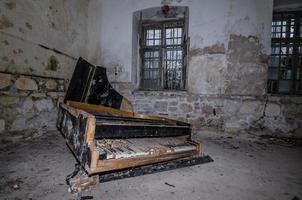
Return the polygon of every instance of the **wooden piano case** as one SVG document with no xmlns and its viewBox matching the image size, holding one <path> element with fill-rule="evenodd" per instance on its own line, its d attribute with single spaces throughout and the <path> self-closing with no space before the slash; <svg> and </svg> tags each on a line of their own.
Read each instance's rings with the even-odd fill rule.
<svg viewBox="0 0 302 200">
<path fill-rule="evenodd" d="M 191 129 L 190 124 L 175 120 L 162 117 L 139 114 L 132 111 L 132 107 L 130 102 L 111 87 L 107 79 L 105 68 L 93 66 L 86 61 L 80 58 L 76 67 L 67 92 L 64 103 L 60 104 L 57 123 L 57 127 L 61 132 L 65 138 L 67 144 L 80 164 L 86 171 L 88 175 L 103 174 L 132 169 L 141 166 L 147 166 L 153 164 L 184 158 L 201 155 L 203 152 L 202 143 L 191 139 Z"/>
</svg>

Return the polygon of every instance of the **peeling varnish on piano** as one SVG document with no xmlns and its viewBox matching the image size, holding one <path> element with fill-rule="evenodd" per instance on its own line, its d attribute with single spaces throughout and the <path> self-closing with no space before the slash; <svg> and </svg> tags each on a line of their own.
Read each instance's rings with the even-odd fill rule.
<svg viewBox="0 0 302 200">
<path fill-rule="evenodd" d="M 203 145 L 201 141 L 192 140 L 192 129 L 190 124 L 173 119 L 157 116 L 141 114 L 133 112 L 133 108 L 131 102 L 114 90 L 111 86 L 107 79 L 105 68 L 97 68 L 86 61 L 80 58 L 77 64 L 77 73 L 74 73 L 73 77 L 63 104 L 60 105 L 57 123 L 57 127 L 65 138 L 68 146 L 73 153 L 81 167 L 81 169 L 85 169 L 88 176 L 78 177 L 75 181 L 71 181 L 73 185 L 69 186 L 76 191 L 80 191 L 96 183 L 95 175 L 107 175 L 111 173 L 116 173 L 133 169 L 133 170 L 149 166 L 162 165 L 162 167 L 157 166 L 156 170 L 166 168 L 166 169 L 192 165 L 200 163 L 214 161 L 209 157 L 203 156 Z M 95 77 L 91 71 L 98 72 L 100 80 L 105 80 L 105 87 L 100 81 L 92 87 L 101 87 L 103 90 L 94 94 L 108 94 L 96 104 L 90 104 L 86 103 L 89 99 L 87 96 L 95 93 L 90 89 L 91 82 Z M 104 100 L 105 104 L 100 106 L 99 104 Z M 87 72 L 84 78 L 82 71 Z M 81 79 L 80 83 L 77 79 Z M 76 101 L 69 101 L 72 99 Z"/>
</svg>

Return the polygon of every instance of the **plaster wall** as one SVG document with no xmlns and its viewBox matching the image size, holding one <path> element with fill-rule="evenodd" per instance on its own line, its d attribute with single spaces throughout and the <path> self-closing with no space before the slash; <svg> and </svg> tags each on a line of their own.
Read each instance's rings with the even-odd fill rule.
<svg viewBox="0 0 302 200">
<path fill-rule="evenodd" d="M 107 67 L 110 80 L 114 82 L 130 82 L 137 85 L 136 80 L 132 75 L 137 73 L 138 66 L 132 66 L 132 27 L 133 13 L 139 10 L 154 7 L 159 7 L 164 5 L 179 6 L 187 6 L 189 9 L 189 29 L 190 45 L 187 88 L 188 92 L 203 94 L 224 94 L 227 86 L 229 88 L 228 69 L 228 65 L 236 65 L 236 60 L 230 60 L 228 56 L 234 49 L 229 49 L 229 43 L 231 39 L 231 35 L 243 36 L 247 38 L 251 35 L 257 39 L 259 46 L 257 50 L 257 54 L 269 55 L 270 49 L 270 30 L 272 14 L 273 0 L 267 0 L 263 1 L 257 0 L 223 0 L 204 0 L 200 1 L 176 0 L 165 1 L 157 0 L 152 1 L 142 0 L 111 1 L 107 0 L 102 1 L 96 0 L 91 0 L 89 8 L 89 19 L 88 32 L 99 32 L 89 39 L 89 59 L 100 65 Z M 251 94 L 257 93 L 262 95 L 265 91 L 265 87 L 259 91 L 251 91 Z M 93 52 L 100 52 L 96 57 Z M 244 68 L 251 68 L 247 64 Z"/>
<path fill-rule="evenodd" d="M 35 75 L 62 78 L 70 78 L 76 61 L 74 58 L 81 56 L 87 59 L 87 17 L 88 1 L 82 0 L 77 1 L 69 0 L 62 1 L 60 0 L 45 0 L 41 1 L 25 0 L 20 1 L 14 0 L 5 0 L 0 2 L 0 34 L 1 38 L 0 43 L 0 71 L 4 72 L 28 74 Z M 69 56 L 66 56 L 48 49 L 55 49 Z"/>
</svg>

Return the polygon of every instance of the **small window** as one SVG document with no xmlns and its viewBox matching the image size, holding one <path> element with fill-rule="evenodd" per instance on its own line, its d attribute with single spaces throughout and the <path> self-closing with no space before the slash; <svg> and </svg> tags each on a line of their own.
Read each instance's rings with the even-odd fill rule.
<svg viewBox="0 0 302 200">
<path fill-rule="evenodd" d="M 273 17 L 272 26 L 271 54 L 269 58 L 268 67 L 268 93 L 302 94 L 302 79 L 301 74 L 302 70 L 302 12 L 284 12 L 282 13 L 274 13 Z"/>
<path fill-rule="evenodd" d="M 185 42 L 184 25 L 183 21 L 168 21 L 170 22 L 142 23 L 142 39 L 140 49 L 142 62 L 141 75 L 141 88 L 149 90 L 183 90 L 185 87 L 185 78 L 186 74 L 185 67 L 185 57 L 186 53 L 185 51 L 186 47 Z"/>
</svg>

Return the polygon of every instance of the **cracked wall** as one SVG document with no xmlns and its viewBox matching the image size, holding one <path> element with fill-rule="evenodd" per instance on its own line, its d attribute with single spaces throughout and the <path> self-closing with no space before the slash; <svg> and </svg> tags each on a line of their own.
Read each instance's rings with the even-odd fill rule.
<svg viewBox="0 0 302 200">
<path fill-rule="evenodd" d="M 272 97 L 266 95 L 267 67 L 267 57 L 270 53 L 270 36 L 273 4 L 272 0 L 259 1 L 249 0 L 242 1 L 236 0 L 205 0 L 201 1 L 175 0 L 164 1 L 158 0 L 153 1 L 135 0 L 129 2 L 119 1 L 101 1 L 93 0 L 94 3 L 102 7 L 101 12 L 96 15 L 103 19 L 99 24 L 100 34 L 97 38 L 100 43 L 100 57 L 95 59 L 97 63 L 108 68 L 109 77 L 111 82 L 115 82 L 114 87 L 132 101 L 137 112 L 164 115 L 191 122 L 195 127 L 229 131 L 234 132 L 256 128 L 266 128 L 275 133 L 282 134 L 300 132 L 301 128 L 301 117 L 298 111 L 294 112 L 294 108 L 302 107 L 300 97 L 295 97 L 285 105 L 284 100 L 288 97 Z M 138 45 L 132 42 L 132 13 L 148 8 L 159 7 L 166 4 L 172 6 L 186 6 L 189 10 L 189 31 L 190 43 L 187 72 L 187 86 L 186 91 L 178 92 L 170 92 L 162 91 L 158 92 L 138 91 L 136 79 L 140 76 L 134 71 L 139 67 L 138 62 L 132 60 L 134 51 L 130 51 L 131 45 Z M 121 73 L 114 74 L 116 66 L 119 68 Z M 265 109 L 265 116 L 262 115 Z M 110 21 L 105 20 L 110 17 Z M 96 12 L 92 7 L 92 11 Z"/>
<path fill-rule="evenodd" d="M 273 1 L 235 0 L 129 0 L 92 0 L 66 1 L 52 0 L 40 1 L 26 0 L 22 1 L 5 0 L 0 2 L 0 49 L 0 132 L 2 136 L 9 134 L 13 140 L 24 137 L 38 135 L 47 129 L 54 129 L 57 103 L 61 101 L 76 63 L 75 58 L 82 56 L 90 62 L 107 68 L 109 80 L 115 88 L 131 100 L 136 112 L 164 115 L 190 122 L 196 127 L 234 132 L 254 128 L 266 128 L 276 133 L 301 133 L 301 97 L 278 97 L 265 95 L 266 81 L 267 57 L 270 53 L 270 36 Z M 164 5 L 189 7 L 189 22 L 188 26 L 190 41 L 187 72 L 187 91 L 177 92 L 154 92 L 138 91 L 137 86 L 139 61 L 134 59 L 133 53 L 139 53 L 133 50 L 133 32 L 138 27 L 133 27 L 133 13 L 143 9 L 163 6 Z"/>
</svg>

